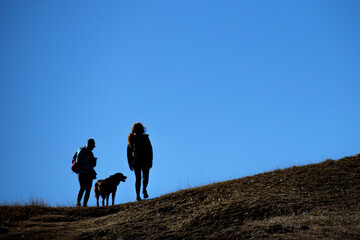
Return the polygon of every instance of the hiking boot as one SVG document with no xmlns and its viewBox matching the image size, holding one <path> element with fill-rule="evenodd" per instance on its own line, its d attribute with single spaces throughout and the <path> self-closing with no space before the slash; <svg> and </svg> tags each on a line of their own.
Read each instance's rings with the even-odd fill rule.
<svg viewBox="0 0 360 240">
<path fill-rule="evenodd" d="M 143 193 L 145 199 L 149 198 L 149 196 L 146 189 L 145 190 L 144 188 Z"/>
</svg>

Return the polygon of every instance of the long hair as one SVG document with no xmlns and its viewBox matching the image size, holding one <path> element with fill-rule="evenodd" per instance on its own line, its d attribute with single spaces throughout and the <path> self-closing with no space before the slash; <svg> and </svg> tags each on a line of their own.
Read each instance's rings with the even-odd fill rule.
<svg viewBox="0 0 360 240">
<path fill-rule="evenodd" d="M 144 134 L 146 130 L 146 128 L 141 124 L 143 123 L 138 122 L 134 124 L 133 125 L 131 129 L 131 133 L 128 136 L 128 143 L 130 146 L 131 142 L 131 138 L 132 138 L 134 134 Z"/>
</svg>

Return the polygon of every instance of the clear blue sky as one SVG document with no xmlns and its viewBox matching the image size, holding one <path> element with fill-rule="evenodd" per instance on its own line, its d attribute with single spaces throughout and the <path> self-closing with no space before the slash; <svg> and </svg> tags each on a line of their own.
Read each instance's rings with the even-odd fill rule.
<svg viewBox="0 0 360 240">
<path fill-rule="evenodd" d="M 20 202 L 32 198 L 43 199 L 54 205 L 75 205 L 78 187 L 77 176 L 70 171 L 72 154 L 90 138 L 94 138 L 96 142 L 94 153 L 98 158 L 98 180 L 120 171 L 128 177 L 128 181 L 119 185 L 116 203 L 135 201 L 134 174 L 128 168 L 126 156 L 127 136 L 133 123 L 140 121 L 147 127 L 154 150 L 154 166 L 150 173 L 149 195 L 155 197 L 184 188 L 241 177 L 292 166 L 319 162 L 329 158 L 336 159 L 360 153 L 360 1 L 305 1 L 124 1 L 49 1 L 1 0 L 0 8 L 0 202 Z M 89 205 L 96 205 L 92 191 Z"/>
</svg>

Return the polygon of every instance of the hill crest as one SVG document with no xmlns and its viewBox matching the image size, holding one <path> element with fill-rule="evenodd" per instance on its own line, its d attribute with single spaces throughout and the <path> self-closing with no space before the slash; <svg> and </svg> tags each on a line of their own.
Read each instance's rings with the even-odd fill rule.
<svg viewBox="0 0 360 240">
<path fill-rule="evenodd" d="M 338 160 L 328 160 L 321 163 L 283 169 L 256 175 L 179 191 L 146 201 L 129 203 L 108 207 L 98 208 L 94 207 L 86 208 L 69 207 L 65 208 L 37 207 L 0 207 L 1 212 L 0 223 L 0 239 L 121 239 L 125 240 L 130 239 L 260 239 L 265 238 L 288 239 L 360 239 L 360 154 Z"/>
</svg>

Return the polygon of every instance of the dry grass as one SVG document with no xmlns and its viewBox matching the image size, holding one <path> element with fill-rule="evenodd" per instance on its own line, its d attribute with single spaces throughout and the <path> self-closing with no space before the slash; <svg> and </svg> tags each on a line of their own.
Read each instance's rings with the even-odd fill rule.
<svg viewBox="0 0 360 240">
<path fill-rule="evenodd" d="M 23 201 L 5 202 L 0 205 L 3 206 L 11 206 L 16 207 L 14 206 L 20 207 L 18 206 L 36 207 L 50 207 L 50 204 L 44 199 L 32 197 L 27 198 L 29 199 Z"/>
<path fill-rule="evenodd" d="M 335 161 L 329 159 L 323 163 L 285 169 L 253 176 L 180 191 L 162 196 L 158 198 L 146 201 L 129 203 L 111 207 L 97 208 L 55 208 L 40 206 L 11 207 L 7 206 L 0 207 L 1 214 L 0 221 L 0 239 L 120 239 L 124 240 L 131 239 L 265 239 L 360 239 L 360 156 L 354 156 Z"/>
</svg>

